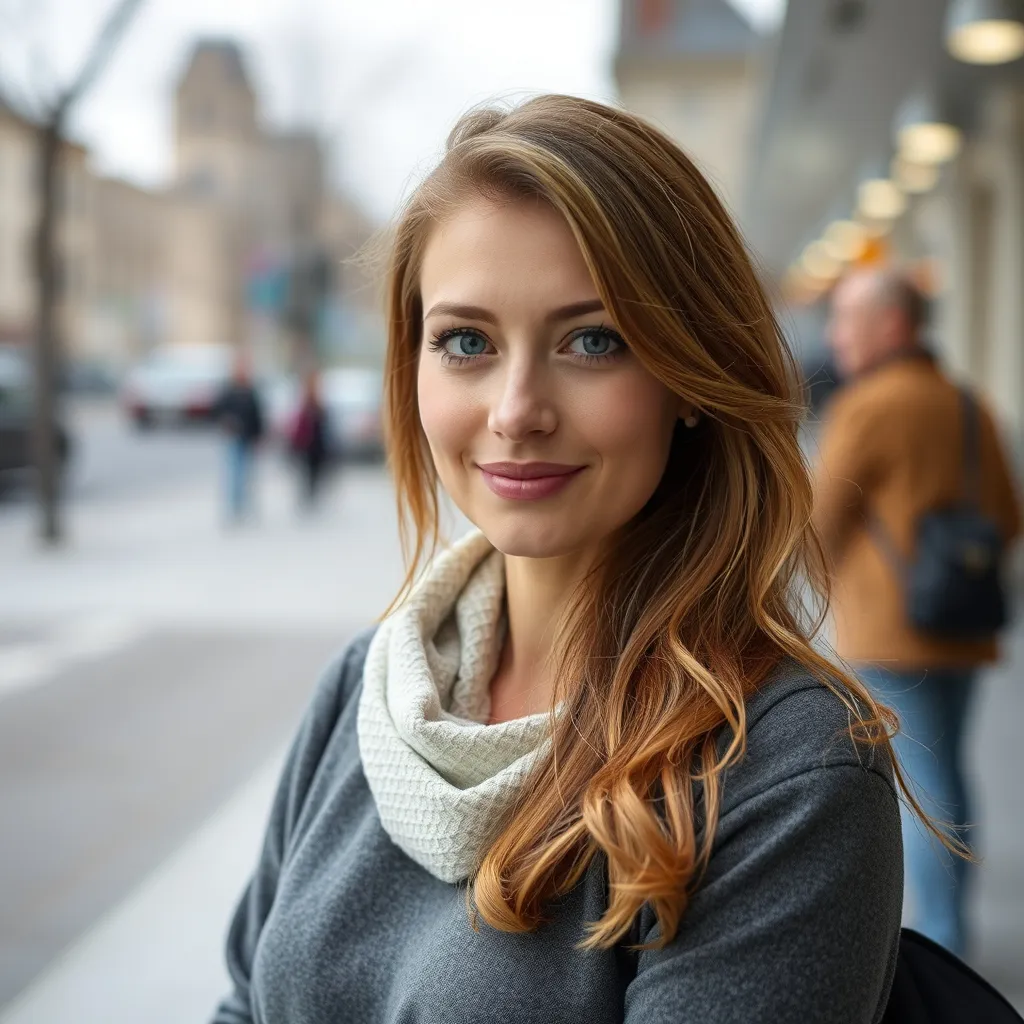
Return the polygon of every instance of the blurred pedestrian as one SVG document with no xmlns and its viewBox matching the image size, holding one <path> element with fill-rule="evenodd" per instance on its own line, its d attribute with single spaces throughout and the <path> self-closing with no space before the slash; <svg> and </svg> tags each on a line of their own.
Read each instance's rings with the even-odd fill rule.
<svg viewBox="0 0 1024 1024">
<path fill-rule="evenodd" d="M 291 427 L 289 441 L 292 453 L 299 465 L 301 474 L 301 492 L 300 501 L 305 508 L 312 509 L 318 497 L 328 456 L 328 415 L 320 393 L 319 377 L 315 369 L 306 375 L 300 404 Z"/>
<path fill-rule="evenodd" d="M 909 280 L 895 271 L 875 269 L 851 273 L 836 287 L 829 330 L 831 347 L 846 383 L 827 411 L 821 437 L 815 521 L 834 570 L 835 650 L 902 719 L 896 750 L 931 814 L 962 827 L 975 822 L 962 767 L 964 725 L 973 699 L 979 667 L 997 658 L 996 631 L 1003 617 L 999 575 L 1002 552 L 1019 531 L 1019 507 L 1007 461 L 989 413 L 978 400 L 949 380 L 923 341 L 926 301 Z M 958 954 L 965 950 L 964 885 L 967 862 L 950 855 L 909 818 L 904 821 L 906 872 L 918 929 Z M 959 560 L 962 552 L 973 553 L 973 567 Z"/>
<path fill-rule="evenodd" d="M 264 418 L 261 400 L 252 378 L 249 360 L 245 354 L 239 354 L 236 359 L 231 380 L 225 386 L 216 403 L 215 417 L 226 437 L 226 459 L 225 468 L 227 516 L 230 522 L 237 522 L 250 511 L 252 466 L 256 449 L 264 430 Z"/>
</svg>

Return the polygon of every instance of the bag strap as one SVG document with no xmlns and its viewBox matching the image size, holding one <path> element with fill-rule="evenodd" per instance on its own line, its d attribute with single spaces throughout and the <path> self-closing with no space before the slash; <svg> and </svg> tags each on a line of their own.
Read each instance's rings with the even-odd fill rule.
<svg viewBox="0 0 1024 1024">
<path fill-rule="evenodd" d="M 963 429 L 963 462 L 962 497 L 965 503 L 974 507 L 979 507 L 981 499 L 981 475 L 979 429 L 979 412 L 977 403 L 971 391 L 965 386 L 961 386 L 959 390 L 961 401 Z"/>
<path fill-rule="evenodd" d="M 906 560 L 895 544 L 891 535 L 879 516 L 873 511 L 869 509 L 864 514 L 865 527 L 879 550 L 898 578 L 902 581 L 906 580 L 908 573 Z"/>
<path fill-rule="evenodd" d="M 981 498 L 981 479 L 978 405 L 971 391 L 964 385 L 959 390 L 962 413 L 962 501 L 973 507 L 979 507 Z M 908 572 L 906 560 L 895 544 L 890 533 L 878 515 L 870 509 L 865 513 L 865 526 L 886 561 L 901 580 L 905 580 Z"/>
</svg>

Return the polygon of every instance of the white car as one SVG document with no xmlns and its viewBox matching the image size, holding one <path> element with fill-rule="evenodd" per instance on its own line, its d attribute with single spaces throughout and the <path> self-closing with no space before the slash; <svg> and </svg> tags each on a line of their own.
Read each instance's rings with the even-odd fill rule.
<svg viewBox="0 0 1024 1024">
<path fill-rule="evenodd" d="M 233 359 L 231 347 L 224 345 L 168 345 L 156 349 L 128 373 L 123 386 L 122 401 L 126 412 L 137 426 L 146 427 L 158 422 L 210 419 L 221 391 L 231 376 Z"/>
<path fill-rule="evenodd" d="M 384 452 L 382 417 L 382 374 L 374 369 L 345 367 L 327 369 L 320 375 L 320 392 L 328 417 L 328 455 L 333 458 L 373 461 L 383 458 Z M 302 389 L 298 380 L 289 377 L 279 379 L 268 386 L 264 394 L 271 434 L 286 445 L 299 408 Z"/>
</svg>

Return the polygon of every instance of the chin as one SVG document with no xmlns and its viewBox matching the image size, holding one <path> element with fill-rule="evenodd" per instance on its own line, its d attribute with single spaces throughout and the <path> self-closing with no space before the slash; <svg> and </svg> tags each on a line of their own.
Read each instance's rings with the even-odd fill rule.
<svg viewBox="0 0 1024 1024">
<path fill-rule="evenodd" d="M 595 545 L 601 539 L 589 536 L 589 531 L 580 528 L 580 521 L 566 522 L 572 515 L 572 509 L 566 509 L 562 515 L 538 514 L 527 510 L 510 512 L 504 515 L 488 515 L 470 518 L 496 549 L 508 556 L 541 559 L 561 557 Z"/>
</svg>

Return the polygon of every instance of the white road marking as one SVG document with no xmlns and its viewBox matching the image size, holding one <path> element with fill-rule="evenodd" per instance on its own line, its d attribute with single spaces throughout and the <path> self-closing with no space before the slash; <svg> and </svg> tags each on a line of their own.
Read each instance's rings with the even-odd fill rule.
<svg viewBox="0 0 1024 1024">
<path fill-rule="evenodd" d="M 0 695 L 24 689 L 36 684 L 53 674 L 59 666 L 54 650 L 45 643 L 14 645 L 0 649 Z"/>
<path fill-rule="evenodd" d="M 0 646 L 0 697 L 46 683 L 62 669 L 71 664 L 103 657 L 126 647 L 141 635 L 144 630 L 140 622 L 112 616 L 92 616 L 73 620 L 62 625 L 43 640 Z"/>
<path fill-rule="evenodd" d="M 229 981 L 224 964 L 223 943 L 232 911 L 254 866 L 273 791 L 284 755 L 281 750 L 142 884 L 59 957 L 24 992 L 0 1012 L 0 1024 L 51 1024 L 68 1020 L 80 1024 L 173 1024 L 210 1019 L 217 1001 L 229 993 Z"/>
</svg>

